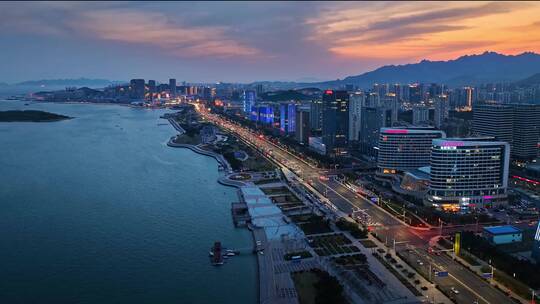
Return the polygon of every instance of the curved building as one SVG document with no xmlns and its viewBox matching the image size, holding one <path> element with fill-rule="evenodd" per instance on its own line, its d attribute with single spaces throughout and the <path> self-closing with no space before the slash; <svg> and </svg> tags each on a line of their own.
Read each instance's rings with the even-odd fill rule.
<svg viewBox="0 0 540 304">
<path fill-rule="evenodd" d="M 430 182 L 428 194 L 425 198 L 426 204 L 443 210 L 457 212 L 467 212 L 469 208 L 491 207 L 507 202 L 507 191 L 509 167 L 510 147 L 507 142 L 495 141 L 491 138 L 460 138 L 456 139 L 434 139 L 431 155 Z"/>
<path fill-rule="evenodd" d="M 445 132 L 431 128 L 410 128 L 406 129 L 400 128 L 381 128 L 380 131 L 378 146 L 378 170 L 377 175 L 381 177 L 391 177 L 397 174 L 401 174 L 405 171 L 411 171 L 425 166 L 429 166 L 432 146 L 432 140 L 445 137 Z"/>
</svg>

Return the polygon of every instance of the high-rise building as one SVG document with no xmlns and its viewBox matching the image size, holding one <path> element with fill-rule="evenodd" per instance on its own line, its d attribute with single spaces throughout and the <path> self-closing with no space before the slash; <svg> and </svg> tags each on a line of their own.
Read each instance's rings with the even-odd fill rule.
<svg viewBox="0 0 540 304">
<path fill-rule="evenodd" d="M 154 80 L 148 80 L 148 87 L 149 93 L 154 94 L 152 93 L 156 93 L 156 81 Z"/>
<path fill-rule="evenodd" d="M 264 124 L 270 125 L 273 124 L 274 120 L 274 114 L 273 107 L 270 105 L 262 105 L 258 107 L 259 113 L 259 121 Z"/>
<path fill-rule="evenodd" d="M 395 93 L 388 93 L 381 98 L 381 105 L 386 109 L 391 111 L 391 119 L 390 126 L 392 126 L 396 124 L 398 120 L 399 107 L 399 103 Z"/>
<path fill-rule="evenodd" d="M 310 106 L 310 126 L 312 130 L 318 132 L 322 131 L 323 113 L 323 104 L 321 99 L 315 99 L 311 101 Z"/>
<path fill-rule="evenodd" d="M 472 110 L 473 102 L 473 90 L 475 90 L 471 87 L 464 87 L 465 97 L 466 102 L 466 106 L 467 108 Z"/>
<path fill-rule="evenodd" d="M 519 160 L 530 160 L 538 157 L 540 137 L 540 104 L 515 104 L 512 106 L 514 111 L 513 124 L 512 157 Z"/>
<path fill-rule="evenodd" d="M 362 107 L 364 104 L 365 99 L 365 95 L 361 92 L 357 92 L 350 94 L 349 109 L 349 120 L 348 141 L 359 141 L 359 135 L 361 128 L 361 117 Z"/>
<path fill-rule="evenodd" d="M 409 97 L 409 101 L 412 103 L 420 103 L 418 102 L 422 101 L 422 89 L 420 85 L 418 84 L 412 84 L 408 86 L 408 88 L 409 94 L 408 92 Z"/>
<path fill-rule="evenodd" d="M 496 141 L 492 138 L 459 138 L 437 139 L 433 140 L 430 163 L 430 182 L 429 191 L 424 200 L 425 204 L 447 211 L 466 212 L 471 208 L 490 207 L 499 205 L 507 202 L 507 192 L 509 168 L 510 145 L 506 142 Z"/>
<path fill-rule="evenodd" d="M 378 146 L 378 170 L 377 175 L 382 176 L 391 176 L 422 167 L 429 166 L 431 157 L 432 139 L 445 138 L 445 132 L 429 128 L 382 128 L 380 131 Z"/>
<path fill-rule="evenodd" d="M 433 101 L 434 107 L 434 124 L 436 128 L 440 129 L 445 121 L 448 117 L 449 111 L 448 99 L 446 95 L 436 95 Z"/>
<path fill-rule="evenodd" d="M 244 90 L 242 94 L 242 99 L 244 110 L 244 111 L 246 114 L 251 113 L 251 107 L 255 105 L 256 101 L 256 92 L 251 90 Z"/>
<path fill-rule="evenodd" d="M 367 107 L 362 107 L 361 120 L 361 128 L 359 137 L 360 141 L 360 151 L 365 154 L 371 156 L 376 156 L 376 148 L 377 150 L 380 129 L 386 127 L 390 126 L 386 124 L 387 122 L 387 112 L 384 108 L 378 107 Z"/>
<path fill-rule="evenodd" d="M 130 82 L 130 98 L 135 99 L 144 99 L 145 93 L 145 83 L 144 79 L 132 79 Z"/>
<path fill-rule="evenodd" d="M 171 97 L 176 97 L 177 94 L 176 79 L 171 79 L 173 78 L 169 79 L 169 88 Z"/>
<path fill-rule="evenodd" d="M 488 136 L 492 136 L 499 140 L 511 143 L 511 152 L 512 158 L 520 160 L 529 160 L 538 156 L 538 143 L 540 136 L 540 105 L 526 104 L 510 104 L 506 105 L 498 104 L 476 104 L 473 109 L 473 133 L 477 135 Z"/>
<path fill-rule="evenodd" d="M 413 120 L 412 121 L 413 125 L 417 126 L 426 125 L 429 120 L 429 108 L 423 105 L 415 105 L 413 108 L 412 112 L 413 116 Z"/>
<path fill-rule="evenodd" d="M 347 154 L 349 122 L 349 94 L 345 91 L 326 90 L 323 94 L 323 114 L 322 137 L 323 142 L 326 147 L 327 154 L 338 156 Z"/>
<path fill-rule="evenodd" d="M 284 103 L 280 104 L 280 128 L 281 132 L 288 134 L 293 134 L 296 130 L 296 109 L 297 107 L 295 103 Z"/>
<path fill-rule="evenodd" d="M 309 143 L 310 131 L 310 126 L 309 122 L 310 116 L 309 110 L 298 107 L 296 111 L 295 133 L 295 137 L 298 142 L 302 143 L 307 145 Z"/>
</svg>

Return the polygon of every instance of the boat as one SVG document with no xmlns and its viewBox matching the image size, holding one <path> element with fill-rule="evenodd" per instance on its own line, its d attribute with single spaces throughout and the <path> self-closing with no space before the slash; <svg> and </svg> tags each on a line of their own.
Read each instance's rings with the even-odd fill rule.
<svg viewBox="0 0 540 304">
<path fill-rule="evenodd" d="M 215 242 L 213 247 L 211 249 L 211 253 L 212 253 L 211 257 L 211 261 L 212 265 L 217 266 L 223 265 L 224 263 L 224 259 L 222 253 L 222 251 L 221 242 Z"/>
</svg>

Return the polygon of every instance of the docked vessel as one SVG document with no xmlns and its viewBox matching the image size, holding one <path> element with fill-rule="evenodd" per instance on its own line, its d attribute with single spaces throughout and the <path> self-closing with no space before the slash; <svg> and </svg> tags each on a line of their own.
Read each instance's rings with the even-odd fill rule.
<svg viewBox="0 0 540 304">
<path fill-rule="evenodd" d="M 222 252 L 221 242 L 215 242 L 213 247 L 212 247 L 210 252 L 211 260 L 212 265 L 216 266 L 223 265 L 224 263 Z"/>
</svg>

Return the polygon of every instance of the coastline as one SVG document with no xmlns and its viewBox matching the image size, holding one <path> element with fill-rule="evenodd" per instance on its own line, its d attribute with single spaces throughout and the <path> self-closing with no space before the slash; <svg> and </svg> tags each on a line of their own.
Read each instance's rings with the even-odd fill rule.
<svg viewBox="0 0 540 304">
<path fill-rule="evenodd" d="M 241 187 L 245 186 L 244 182 L 232 180 L 227 178 L 233 171 L 231 166 L 221 154 L 219 154 L 201 149 L 195 145 L 185 144 L 178 144 L 173 142 L 174 136 L 172 136 L 167 143 L 167 146 L 175 148 L 184 148 L 189 149 L 195 153 L 214 158 L 223 168 L 228 168 L 228 174 L 221 175 L 218 179 L 217 182 L 222 185 L 236 188 L 239 192 Z M 257 271 L 256 275 L 258 288 L 257 293 L 258 303 L 262 303 L 261 295 L 262 289 L 261 282 L 262 284 L 261 275 L 262 258 L 258 253 L 255 258 L 257 265 Z M 254 229 L 248 225 L 248 229 L 252 235 L 253 247 L 259 241 L 265 240 L 264 231 L 259 229 Z M 173 119 L 167 119 L 176 130 L 180 132 L 179 128 L 184 132 L 185 132 Z M 237 193 L 240 199 L 243 199 L 241 194 Z"/>
</svg>

